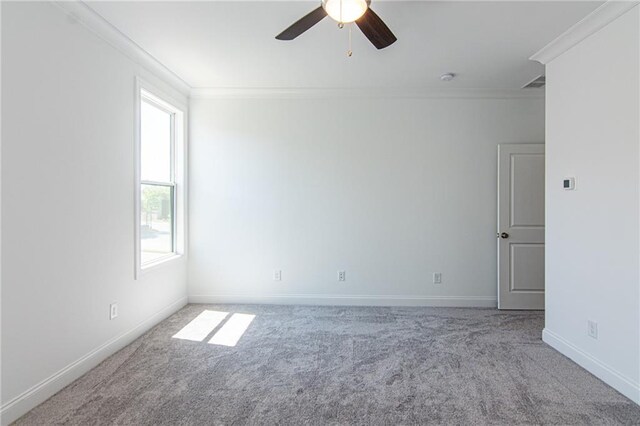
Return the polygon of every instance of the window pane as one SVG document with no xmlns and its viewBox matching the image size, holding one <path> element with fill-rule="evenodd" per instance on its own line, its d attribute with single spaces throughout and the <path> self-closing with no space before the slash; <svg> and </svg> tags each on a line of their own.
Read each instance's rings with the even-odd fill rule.
<svg viewBox="0 0 640 426">
<path fill-rule="evenodd" d="M 173 224 L 174 188 L 171 186 L 142 184 L 141 187 L 141 227 L 140 231 L 141 239 L 141 262 L 144 264 L 174 252 L 173 244 L 174 240 L 173 234 L 174 230 Z"/>
<path fill-rule="evenodd" d="M 141 104 L 141 179 L 144 181 L 171 182 L 171 114 L 166 112 L 143 100 Z"/>
</svg>

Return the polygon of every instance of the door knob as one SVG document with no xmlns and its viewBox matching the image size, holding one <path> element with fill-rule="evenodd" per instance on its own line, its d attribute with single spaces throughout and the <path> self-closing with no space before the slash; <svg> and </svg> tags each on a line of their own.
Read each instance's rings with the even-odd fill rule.
<svg viewBox="0 0 640 426">
<path fill-rule="evenodd" d="M 502 232 L 500 235 L 501 238 L 505 239 L 509 238 L 509 234 L 505 232 Z"/>
</svg>

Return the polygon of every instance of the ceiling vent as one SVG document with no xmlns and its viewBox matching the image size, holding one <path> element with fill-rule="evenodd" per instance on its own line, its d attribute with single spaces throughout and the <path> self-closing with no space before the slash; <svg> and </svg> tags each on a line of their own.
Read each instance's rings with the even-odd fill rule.
<svg viewBox="0 0 640 426">
<path fill-rule="evenodd" d="M 522 87 L 523 89 L 536 88 L 541 88 L 545 86 L 546 78 L 544 75 L 540 75 Z"/>
</svg>

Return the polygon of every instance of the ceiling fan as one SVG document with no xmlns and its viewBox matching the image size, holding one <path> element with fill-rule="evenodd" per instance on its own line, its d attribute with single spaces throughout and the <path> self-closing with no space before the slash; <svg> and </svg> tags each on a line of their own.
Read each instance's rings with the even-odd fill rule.
<svg viewBox="0 0 640 426">
<path fill-rule="evenodd" d="M 378 49 L 382 49 L 387 47 L 394 43 L 397 39 L 391 31 L 378 15 L 369 8 L 371 0 L 322 0 L 321 6 L 317 8 L 297 21 L 275 37 L 279 40 L 293 40 L 319 22 L 328 15 L 330 17 L 338 22 L 338 26 L 341 28 L 348 23 L 354 22 L 374 46 Z"/>
</svg>

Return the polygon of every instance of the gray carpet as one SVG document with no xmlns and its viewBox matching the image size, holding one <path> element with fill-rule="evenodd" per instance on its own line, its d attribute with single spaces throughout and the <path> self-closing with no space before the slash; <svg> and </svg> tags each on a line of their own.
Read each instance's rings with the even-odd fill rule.
<svg viewBox="0 0 640 426">
<path fill-rule="evenodd" d="M 362 424 L 373 425 L 422 424 L 507 425 L 530 424 L 640 424 L 639 407 L 540 341 L 544 314 L 536 312 L 501 312 L 489 309 L 326 307 L 230 305 L 189 305 L 16 422 L 20 425 L 72 424 L 77 425 L 112 424 L 128 425 L 285 424 Z M 200 342 L 171 338 L 205 309 L 257 315 L 235 347 L 207 343 L 225 322 Z"/>
</svg>

